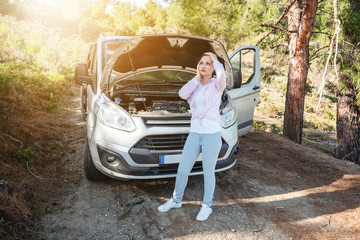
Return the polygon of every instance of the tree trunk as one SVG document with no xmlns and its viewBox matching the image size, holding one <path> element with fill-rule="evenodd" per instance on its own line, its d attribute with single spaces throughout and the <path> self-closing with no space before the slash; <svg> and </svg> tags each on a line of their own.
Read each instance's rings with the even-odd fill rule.
<svg viewBox="0 0 360 240">
<path fill-rule="evenodd" d="M 354 47 L 350 47 L 347 45 L 343 51 L 342 55 L 342 61 L 340 66 L 341 72 L 340 82 L 342 87 L 337 90 L 337 120 L 336 124 L 337 130 L 337 146 L 334 151 L 335 156 L 342 159 L 351 161 L 359 164 L 360 153 L 359 138 L 360 132 L 359 113 L 360 113 L 358 97 L 359 97 L 358 84 L 356 78 L 357 74 L 359 77 L 360 68 L 355 66 L 357 62 L 358 64 L 360 55 L 359 50 Z M 360 18 L 360 5 L 358 0 L 350 0 L 350 5 L 348 14 L 343 25 L 345 39 L 355 46 L 359 43 L 359 29 L 352 27 L 359 24 L 358 22 Z M 334 14 L 335 22 L 336 24 L 337 5 L 337 1 L 334 0 Z"/>
<path fill-rule="evenodd" d="M 350 79 L 345 80 L 350 83 L 352 89 L 347 89 L 349 90 L 347 94 L 345 94 L 340 91 L 337 92 L 337 119 L 336 123 L 337 133 L 337 146 L 334 152 L 335 156 L 342 159 L 351 161 L 359 164 L 360 151 L 359 140 L 359 108 L 356 103 L 356 92 L 352 84 Z"/>
<path fill-rule="evenodd" d="M 284 117 L 284 127 L 283 131 L 285 136 L 297 143 L 302 143 L 303 114 L 304 106 L 305 88 L 308 71 L 308 55 L 310 38 L 315 19 L 318 4 L 317 0 L 308 0 L 306 3 L 301 0 L 296 0 L 295 4 L 293 4 L 289 10 L 288 15 L 289 43 L 289 68 Z M 289 5 L 292 0 L 288 0 Z"/>
</svg>

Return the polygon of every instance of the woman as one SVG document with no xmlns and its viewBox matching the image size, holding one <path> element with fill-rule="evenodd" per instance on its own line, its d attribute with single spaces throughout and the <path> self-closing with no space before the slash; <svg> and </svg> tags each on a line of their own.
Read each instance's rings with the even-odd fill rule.
<svg viewBox="0 0 360 240">
<path fill-rule="evenodd" d="M 202 163 L 204 175 L 204 195 L 201 209 L 196 218 L 199 221 L 206 221 L 212 212 L 212 201 L 215 188 L 215 168 L 219 152 L 222 144 L 221 137 L 221 131 L 219 107 L 220 107 L 221 97 L 226 85 L 226 80 L 224 67 L 218 60 L 215 54 L 207 52 L 202 55 L 197 67 L 197 72 L 196 76 L 181 88 L 179 92 L 180 97 L 188 100 L 192 114 L 190 132 L 184 147 L 177 174 L 174 193 L 172 198 L 158 208 L 159 212 L 166 212 L 173 208 L 180 208 L 185 188 L 187 184 L 189 174 L 201 151 L 202 153 Z M 212 77 L 215 70 L 216 78 Z"/>
</svg>

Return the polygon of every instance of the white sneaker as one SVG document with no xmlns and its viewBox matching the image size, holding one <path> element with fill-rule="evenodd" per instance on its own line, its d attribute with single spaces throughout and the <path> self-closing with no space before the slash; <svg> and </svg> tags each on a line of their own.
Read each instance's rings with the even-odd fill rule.
<svg viewBox="0 0 360 240">
<path fill-rule="evenodd" d="M 202 204 L 201 210 L 199 212 L 196 218 L 196 220 L 200 221 L 204 221 L 208 219 L 208 218 L 212 212 L 212 208 L 209 206 L 205 204 Z"/>
<path fill-rule="evenodd" d="M 174 198 L 170 198 L 166 203 L 158 207 L 158 210 L 161 212 L 166 212 L 173 208 L 181 208 L 182 204 L 181 202 L 177 203 L 172 199 Z"/>
</svg>

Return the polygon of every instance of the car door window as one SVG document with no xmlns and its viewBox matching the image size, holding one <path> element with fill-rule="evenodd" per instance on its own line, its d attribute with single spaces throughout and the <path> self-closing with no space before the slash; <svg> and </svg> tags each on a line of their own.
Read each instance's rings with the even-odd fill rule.
<svg viewBox="0 0 360 240">
<path fill-rule="evenodd" d="M 255 73 L 255 50 L 253 49 L 243 49 L 234 54 L 230 60 L 233 69 L 234 83 L 234 87 L 236 88 L 241 87 L 241 85 L 249 83 L 252 79 Z"/>
</svg>

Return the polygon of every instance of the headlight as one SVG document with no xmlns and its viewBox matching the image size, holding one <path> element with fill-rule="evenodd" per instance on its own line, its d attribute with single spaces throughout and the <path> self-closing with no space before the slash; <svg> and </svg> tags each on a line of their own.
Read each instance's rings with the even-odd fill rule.
<svg viewBox="0 0 360 240">
<path fill-rule="evenodd" d="M 222 110 L 222 115 L 221 124 L 223 128 L 227 128 L 234 124 L 237 118 L 236 109 L 235 105 L 231 102 L 229 102 L 226 107 Z"/>
<path fill-rule="evenodd" d="M 128 131 L 130 132 L 135 130 L 136 129 L 135 125 L 130 117 L 127 112 L 126 112 L 114 104 L 110 102 L 106 102 L 102 104 L 101 103 L 98 116 L 101 123 L 110 127 L 117 129 Z"/>
</svg>

